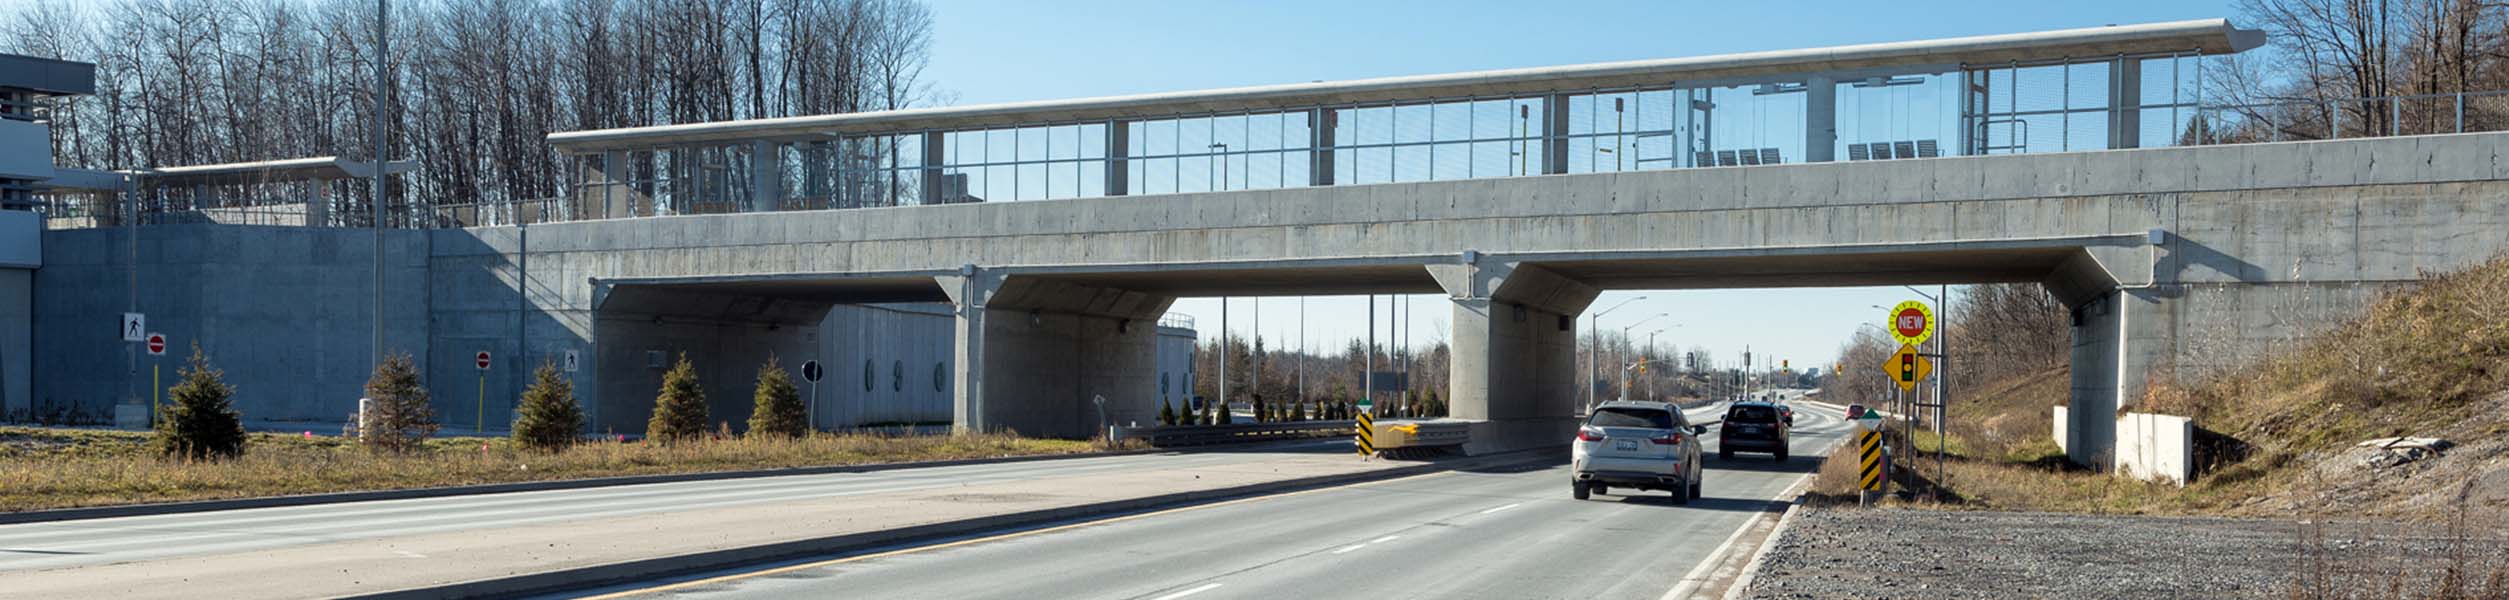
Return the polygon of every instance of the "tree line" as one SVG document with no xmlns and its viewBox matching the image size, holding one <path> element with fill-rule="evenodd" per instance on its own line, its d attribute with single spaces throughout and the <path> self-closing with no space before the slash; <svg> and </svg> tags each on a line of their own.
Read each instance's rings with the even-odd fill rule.
<svg viewBox="0 0 2509 600">
<path fill-rule="evenodd" d="M 2208 68 L 2203 85 L 2207 104 L 2244 106 L 2224 111 L 2218 123 L 2197 123 L 2203 134 L 2230 142 L 2344 136 L 2456 132 L 2459 108 L 2454 97 L 2392 102 L 2328 102 L 2345 99 L 2509 90 L 2509 4 L 2476 0 L 2239 0 L 2239 24 L 2265 31 L 2269 41 L 2266 47 L 2222 59 L 2220 68 Z M 2509 128 L 2509 95 L 2467 99 L 2462 111 L 2465 131 Z"/>
<path fill-rule="evenodd" d="M 440 205 L 551 198 L 561 191 L 562 161 L 544 140 L 550 132 L 906 108 L 936 99 L 923 75 L 933 34 L 930 12 L 916 0 L 422 0 L 394 2 L 387 13 L 385 116 L 392 158 L 417 161 L 417 170 L 386 193 Z M 377 6 L 372 0 L 115 0 L 91 5 L 61 0 L 37 0 L 0 19 L 0 48 L 12 53 L 94 63 L 96 94 L 67 100 L 51 110 L 57 164 L 94 169 L 131 169 L 333 155 L 369 156 L 375 71 Z"/>
</svg>

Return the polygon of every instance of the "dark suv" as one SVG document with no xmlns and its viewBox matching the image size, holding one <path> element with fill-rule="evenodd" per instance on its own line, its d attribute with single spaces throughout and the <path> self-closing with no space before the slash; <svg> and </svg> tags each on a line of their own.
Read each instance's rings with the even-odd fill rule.
<svg viewBox="0 0 2509 600">
<path fill-rule="evenodd" d="M 1765 402 L 1739 402 L 1730 406 L 1723 418 L 1720 432 L 1719 451 L 1720 459 L 1731 459 L 1736 451 L 1770 452 L 1780 461 L 1787 460 L 1789 453 L 1789 437 L 1791 426 L 1783 416 L 1779 406 Z"/>
</svg>

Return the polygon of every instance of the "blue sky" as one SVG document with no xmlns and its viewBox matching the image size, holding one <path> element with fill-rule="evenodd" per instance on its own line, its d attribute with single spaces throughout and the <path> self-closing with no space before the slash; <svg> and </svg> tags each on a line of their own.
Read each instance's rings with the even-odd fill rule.
<svg viewBox="0 0 2509 600">
<path fill-rule="evenodd" d="M 959 105 L 1742 52 L 2205 18 L 2234 18 L 2226 1 L 1992 2 L 1737 2 L 1275 1 L 1258 2 L 937 0 L 935 53 L 927 75 Z M 1640 340 L 1659 328 L 1658 345 L 1708 348 L 1721 360 L 1737 359 L 1746 344 L 1762 357 L 1786 357 L 1799 367 L 1827 364 L 1854 328 L 1882 320 L 1882 307 L 1917 297 L 1905 288 L 1608 292 L 1593 307 L 1599 310 L 1644 295 L 1601 319 L 1606 332 L 1664 313 L 1630 331 Z M 1310 298 L 1306 304 L 1308 338 L 1316 348 L 1331 348 L 1365 328 L 1364 298 Z M 1237 299 L 1231 300 L 1229 326 L 1241 335 L 1251 332 L 1259 305 L 1264 337 L 1294 345 L 1299 331 L 1298 298 Z M 1414 296 L 1413 343 L 1447 338 L 1447 306 L 1438 296 Z M 1218 299 L 1184 299 L 1173 310 L 1195 316 L 1206 339 L 1216 335 L 1220 321 Z"/>
</svg>

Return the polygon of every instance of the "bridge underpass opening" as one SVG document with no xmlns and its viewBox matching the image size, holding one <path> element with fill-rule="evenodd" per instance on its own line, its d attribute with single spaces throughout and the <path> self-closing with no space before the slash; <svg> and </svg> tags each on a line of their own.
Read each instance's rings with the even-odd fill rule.
<svg viewBox="0 0 2509 600">
<path fill-rule="evenodd" d="M 1688 290 L 2031 282 L 2045 285 L 2075 310 L 2073 414 L 2107 414 L 2140 383 L 2119 375 L 2141 367 L 2128 336 L 2126 290 L 2103 264 L 2150 264 L 2144 236 L 2099 237 L 1863 246 L 1515 254 L 1501 252 L 1324 260 L 1054 267 L 971 265 L 952 272 L 760 275 L 595 282 L 604 290 L 596 330 L 600 370 L 651 373 L 650 377 L 602 377 L 597 418 L 604 427 L 638 432 L 659 377 L 654 346 L 711 351 L 719 358 L 709 374 L 717 421 L 737 422 L 747 414 L 748 378 L 768 352 L 791 357 L 828 352 L 819 326 L 833 306 L 887 303 L 934 305 L 950 319 L 946 383 L 950 424 L 959 431 L 1007 431 L 1051 437 L 1090 437 L 1109 424 L 1156 423 L 1161 401 L 1184 401 L 1182 376 L 1199 382 L 1218 373 L 1169 374 L 1165 391 L 1160 383 L 1158 323 L 1184 299 L 1320 296 L 1409 295 L 1416 314 L 1443 314 L 1448 416 L 1475 422 L 1473 453 L 1553 445 L 1567 438 L 1584 398 L 1585 365 L 1577 357 L 1587 312 L 1606 290 Z M 2108 424 L 2079 419 L 2067 448 L 2091 452 Z M 1196 309 L 1202 339 L 1217 339 L 1218 317 Z M 1383 353 L 1398 341 L 1390 333 L 1378 342 Z"/>
</svg>

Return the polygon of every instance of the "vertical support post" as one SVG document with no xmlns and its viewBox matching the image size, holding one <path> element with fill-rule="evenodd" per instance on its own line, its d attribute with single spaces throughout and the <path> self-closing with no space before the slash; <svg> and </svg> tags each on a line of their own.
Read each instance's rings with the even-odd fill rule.
<svg viewBox="0 0 2509 600">
<path fill-rule="evenodd" d="M 1986 129 L 1987 113 L 1991 104 L 1988 99 L 1991 92 L 1991 68 L 1974 68 L 1964 65 L 1962 69 L 1962 92 L 1959 97 L 1962 126 L 1959 132 L 1959 147 L 1962 155 L 1971 156 L 1985 155 L 1989 137 Z"/>
<path fill-rule="evenodd" d="M 750 145 L 750 213 L 769 213 L 783 208 L 783 172 L 783 153 L 780 149 L 780 144 L 772 141 L 753 141 Z"/>
<path fill-rule="evenodd" d="M 2122 56 L 2112 60 L 2108 98 L 2109 120 L 2109 149 L 2139 148 L 2141 105 L 2141 60 Z"/>
<path fill-rule="evenodd" d="M 1107 196 L 1128 196 L 1129 168 L 1129 122 L 1119 119 L 1108 121 L 1105 128 L 1105 163 L 1103 188 Z"/>
<path fill-rule="evenodd" d="M 1336 114 L 1329 106 L 1310 110 L 1310 134 L 1311 162 L 1309 186 L 1329 186 L 1335 184 L 1335 153 L 1333 149 L 1338 124 Z"/>
<path fill-rule="evenodd" d="M 1544 114 L 1545 130 L 1542 135 L 1545 150 L 1543 174 L 1563 174 L 1568 172 L 1568 133 L 1570 116 L 1568 108 L 1569 94 L 1549 94 L 1544 99 Z"/>
<path fill-rule="evenodd" d="M 1836 83 L 1833 78 L 1822 75 L 1808 77 L 1805 83 L 1806 96 L 1804 129 L 1805 135 L 1804 161 L 1814 163 L 1834 161 L 1837 137 L 1836 120 Z"/>
<path fill-rule="evenodd" d="M 921 134 L 922 160 L 920 165 L 921 173 L 921 203 L 926 205 L 939 204 L 949 201 L 943 194 L 943 186 L 944 176 L 942 166 L 946 160 L 943 133 L 936 131 Z"/>
</svg>

